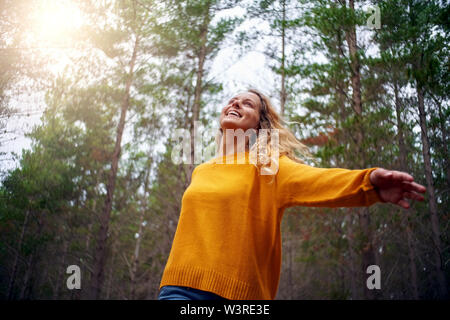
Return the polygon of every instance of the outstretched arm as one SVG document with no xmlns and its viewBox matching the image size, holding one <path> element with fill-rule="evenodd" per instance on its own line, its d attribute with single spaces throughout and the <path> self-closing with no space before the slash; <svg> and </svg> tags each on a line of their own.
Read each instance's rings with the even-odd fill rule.
<svg viewBox="0 0 450 320">
<path fill-rule="evenodd" d="M 277 174 L 277 201 L 280 208 L 295 206 L 320 207 L 327 207 L 331 208 L 344 207 L 358 207 L 369 206 L 382 201 L 375 187 L 371 182 L 369 177 L 372 172 L 379 169 L 378 167 L 358 170 L 352 170 L 341 168 L 320 168 L 298 163 L 283 155 L 280 157 L 279 166 L 279 170 Z"/>
<path fill-rule="evenodd" d="M 415 182 L 412 176 L 404 172 L 387 170 L 382 168 L 378 168 L 370 173 L 370 181 L 375 187 L 379 196 L 382 201 L 395 204 L 404 208 L 408 209 L 410 206 L 406 199 L 407 198 L 420 201 L 424 201 L 424 197 L 418 193 L 425 193 L 426 189 L 425 187 Z"/>
</svg>

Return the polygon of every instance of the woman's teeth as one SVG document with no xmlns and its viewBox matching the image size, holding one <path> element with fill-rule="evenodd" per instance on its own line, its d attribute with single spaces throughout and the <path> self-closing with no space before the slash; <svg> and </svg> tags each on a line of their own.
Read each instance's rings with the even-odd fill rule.
<svg viewBox="0 0 450 320">
<path fill-rule="evenodd" d="M 239 118 L 240 118 L 239 114 L 235 113 L 237 112 L 231 111 L 233 112 L 229 112 L 227 116 L 233 116 Z"/>
</svg>

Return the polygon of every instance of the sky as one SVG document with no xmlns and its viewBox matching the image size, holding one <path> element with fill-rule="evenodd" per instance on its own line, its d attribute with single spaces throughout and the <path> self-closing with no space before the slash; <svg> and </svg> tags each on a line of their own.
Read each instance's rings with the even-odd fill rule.
<svg viewBox="0 0 450 320">
<path fill-rule="evenodd" d="M 261 46 L 247 52 L 238 58 L 237 45 L 227 44 L 219 52 L 212 63 L 212 68 L 207 80 L 213 79 L 223 83 L 224 90 L 222 94 L 225 98 L 249 87 L 257 88 L 263 92 L 268 93 L 272 92 L 274 82 L 273 73 L 268 69 L 266 58 L 261 52 Z M 0 157 L 0 172 L 17 167 L 19 161 L 12 156 L 12 151 L 20 156 L 23 149 L 31 148 L 31 140 L 24 136 L 35 126 L 39 124 L 42 113 L 45 108 L 44 94 L 27 95 L 16 95 L 11 105 L 18 110 L 17 114 L 8 119 L 6 129 L 7 133 L 4 137 L 5 143 L 0 146 L 0 152 L 8 153 Z M 61 0 L 57 1 L 41 0 L 41 5 L 33 17 L 35 25 L 34 30 L 39 38 L 40 43 L 49 44 L 48 50 L 57 50 L 51 43 L 60 42 L 65 29 L 78 27 L 82 22 L 82 18 L 76 10 L 71 0 Z M 61 72 L 70 61 L 64 53 L 66 49 L 60 49 L 58 56 L 60 62 L 51 68 L 55 75 Z M 225 11 L 215 19 L 225 16 L 238 16 L 243 17 L 245 10 L 239 7 Z M 239 30 L 251 28 L 253 26 L 246 21 Z M 217 107 L 221 109 L 222 105 Z"/>
</svg>

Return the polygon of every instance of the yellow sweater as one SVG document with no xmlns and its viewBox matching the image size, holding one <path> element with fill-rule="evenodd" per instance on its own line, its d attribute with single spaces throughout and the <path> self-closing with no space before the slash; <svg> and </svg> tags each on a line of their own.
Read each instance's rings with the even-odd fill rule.
<svg viewBox="0 0 450 320">
<path fill-rule="evenodd" d="M 295 162 L 285 156 L 279 157 L 279 170 L 272 182 L 272 176 L 261 176 L 256 167 L 248 162 L 248 152 L 245 152 L 246 164 L 224 164 L 226 157 L 213 159 L 196 167 L 192 174 L 191 183 L 183 195 L 180 216 L 169 258 L 161 280 L 160 287 L 167 285 L 185 286 L 211 292 L 228 299 L 275 299 L 279 282 L 281 263 L 281 243 L 280 224 L 285 208 L 292 206 L 331 207 L 354 207 L 369 206 L 381 200 L 369 179 L 370 172 L 376 169 L 352 170 L 337 168 L 317 168 Z M 238 156 L 243 160 L 241 152 Z"/>
</svg>

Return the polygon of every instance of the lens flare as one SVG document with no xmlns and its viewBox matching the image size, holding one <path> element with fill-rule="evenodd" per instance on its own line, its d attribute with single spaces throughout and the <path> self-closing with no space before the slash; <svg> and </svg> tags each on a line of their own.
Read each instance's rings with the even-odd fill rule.
<svg viewBox="0 0 450 320">
<path fill-rule="evenodd" d="M 58 46 L 65 46 L 70 44 L 67 43 L 68 35 L 73 34 L 83 23 L 83 17 L 80 10 L 76 5 L 74 1 L 66 0 L 41 0 L 35 8 L 33 23 L 33 34 L 36 40 L 40 41 L 41 45 Z"/>
</svg>

